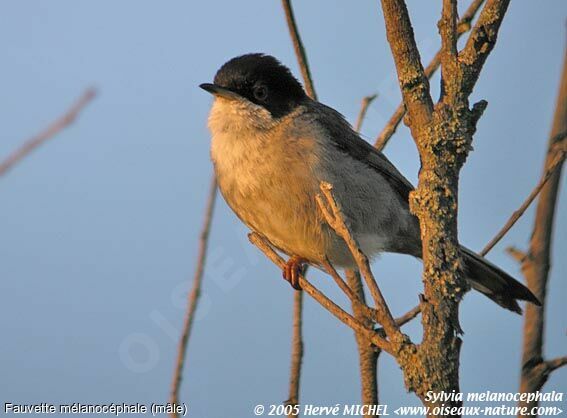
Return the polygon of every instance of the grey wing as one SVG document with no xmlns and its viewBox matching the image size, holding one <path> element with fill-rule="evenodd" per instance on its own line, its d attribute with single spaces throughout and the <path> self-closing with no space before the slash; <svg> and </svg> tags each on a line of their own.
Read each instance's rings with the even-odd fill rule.
<svg viewBox="0 0 567 418">
<path fill-rule="evenodd" d="M 383 176 L 395 191 L 397 191 L 401 200 L 406 203 L 409 201 L 409 194 L 414 188 L 412 184 L 404 177 L 388 159 L 388 158 L 359 136 L 350 126 L 341 114 L 333 109 L 317 102 L 319 109 L 320 124 L 329 130 L 329 137 L 336 147 L 356 159 L 371 167 Z"/>
</svg>

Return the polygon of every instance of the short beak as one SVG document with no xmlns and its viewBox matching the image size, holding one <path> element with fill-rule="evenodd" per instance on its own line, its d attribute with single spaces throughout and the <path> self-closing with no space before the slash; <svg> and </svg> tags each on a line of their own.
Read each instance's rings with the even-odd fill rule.
<svg viewBox="0 0 567 418">
<path fill-rule="evenodd" d="M 207 83 L 202 83 L 199 87 L 215 96 L 222 97 L 226 99 L 232 100 L 241 99 L 241 96 L 234 92 L 230 90 L 215 84 Z"/>
</svg>

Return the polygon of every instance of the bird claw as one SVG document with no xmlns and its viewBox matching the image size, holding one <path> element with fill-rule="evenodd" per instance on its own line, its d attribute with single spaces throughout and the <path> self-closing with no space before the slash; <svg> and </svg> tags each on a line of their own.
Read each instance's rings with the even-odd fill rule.
<svg viewBox="0 0 567 418">
<path fill-rule="evenodd" d="M 304 264 L 306 260 L 302 258 L 297 256 L 293 256 L 288 260 L 283 269 L 282 274 L 283 278 L 290 283 L 291 286 L 296 290 L 302 290 L 299 282 L 300 276 L 303 272 L 304 268 Z"/>
</svg>

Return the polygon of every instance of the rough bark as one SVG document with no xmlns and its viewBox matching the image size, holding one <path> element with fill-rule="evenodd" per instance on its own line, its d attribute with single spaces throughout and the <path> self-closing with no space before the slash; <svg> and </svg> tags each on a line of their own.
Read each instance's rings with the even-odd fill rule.
<svg viewBox="0 0 567 418">
<path fill-rule="evenodd" d="M 407 112 L 406 121 L 419 152 L 421 164 L 418 187 L 410 196 L 410 209 L 419 218 L 422 240 L 424 295 L 421 308 L 424 341 L 418 346 L 408 346 L 398 354 L 397 359 L 403 371 L 407 388 L 415 392 L 426 406 L 435 407 L 426 397 L 427 392 L 459 392 L 459 360 L 461 341 L 459 337 L 461 331 L 458 315 L 458 304 L 467 287 L 462 274 L 458 247 L 457 218 L 459 173 L 470 149 L 477 122 L 487 103 L 481 102 L 469 109 L 468 97 L 487 57 L 494 46 L 497 33 L 509 1 L 487 0 L 463 53 L 457 53 L 456 38 L 457 17 L 455 0 L 444 0 L 442 15 L 439 26 L 442 43 L 441 58 L 442 72 L 442 93 L 440 101 L 434 106 L 429 91 L 428 81 L 421 64 L 406 6 L 403 0 L 381 0 L 388 38 L 396 66 L 401 92 Z M 458 407 L 462 403 L 457 399 L 444 403 L 450 407 Z M 431 409 L 428 416 L 447 416 L 444 412 Z"/>
<path fill-rule="evenodd" d="M 395 132 L 406 112 L 405 105 L 402 101 L 388 121 L 386 125 L 375 140 L 375 147 L 379 150 L 383 150 L 392 136 Z M 480 8 L 484 2 L 484 0 L 473 0 L 460 19 L 457 26 L 457 39 L 471 29 L 471 23 Z M 424 70 L 425 75 L 430 79 L 439 67 L 441 63 L 441 55 L 442 51 L 438 51 L 434 57 Z"/>
</svg>

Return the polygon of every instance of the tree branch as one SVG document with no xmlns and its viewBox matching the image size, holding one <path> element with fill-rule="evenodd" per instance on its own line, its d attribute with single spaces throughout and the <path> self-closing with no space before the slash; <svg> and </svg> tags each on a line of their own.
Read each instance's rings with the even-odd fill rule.
<svg viewBox="0 0 567 418">
<path fill-rule="evenodd" d="M 460 77 L 460 70 L 457 59 L 457 0 L 443 0 L 442 16 L 438 24 L 442 44 L 441 51 L 441 60 L 442 70 L 441 83 L 442 99 L 447 93 L 449 97 L 456 97 L 458 89 L 458 80 Z"/>
<path fill-rule="evenodd" d="M 516 260 L 517 262 L 522 263 L 523 261 L 527 256 L 528 255 L 524 252 L 515 247 L 511 246 L 506 248 L 506 250 L 510 256 Z"/>
<path fill-rule="evenodd" d="M 395 321 L 398 327 L 402 327 L 404 325 L 408 323 L 418 315 L 421 311 L 421 307 L 422 306 L 418 305 L 407 312 L 403 315 L 395 319 Z"/>
<path fill-rule="evenodd" d="M 368 257 L 361 251 L 359 246 L 345 222 L 343 213 L 339 205 L 336 201 L 332 193 L 333 185 L 322 181 L 320 187 L 322 195 L 317 195 L 316 199 L 320 209 L 326 221 L 346 243 L 354 258 L 359 270 L 362 274 L 374 300 L 380 323 L 384 328 L 389 340 L 399 343 L 403 342 L 405 339 L 395 322 L 393 317 L 369 266 Z M 326 200 L 322 200 L 324 195 Z"/>
<path fill-rule="evenodd" d="M 558 148 L 558 152 L 556 153 L 554 161 L 552 161 L 550 165 L 543 174 L 541 179 L 522 204 L 511 216 L 506 223 L 501 229 L 482 250 L 479 254 L 484 257 L 508 232 L 522 216 L 544 187 L 549 179 L 550 179 L 557 169 L 559 169 L 562 165 L 567 153 L 565 149 Z M 562 140 L 566 137 L 567 133 L 565 132 L 557 136 Z"/>
<path fill-rule="evenodd" d="M 179 400 L 179 391 L 181 384 L 184 365 L 186 358 L 186 353 L 193 322 L 195 312 L 197 308 L 206 259 L 208 243 L 216 199 L 217 193 L 217 183 L 214 174 L 211 180 L 206 208 L 201 232 L 199 242 L 199 251 L 197 259 L 197 263 L 194 275 L 192 289 L 188 296 L 188 303 L 181 335 L 178 347 L 177 357 L 172 382 L 169 402 L 173 404 L 178 404 Z M 176 412 L 170 415 L 174 418 L 179 416 Z"/>
<path fill-rule="evenodd" d="M 322 266 L 329 275 L 333 278 L 335 282 L 350 300 L 352 305 L 363 312 L 366 318 L 380 325 L 381 325 L 380 313 L 375 309 L 372 308 L 367 305 L 364 298 L 360 297 L 353 289 L 351 285 L 346 283 L 328 260 L 327 258 L 323 263 Z M 421 307 L 418 305 L 403 315 L 395 319 L 394 321 L 398 327 L 400 327 L 406 324 L 417 316 L 421 312 Z M 347 271 L 347 275 L 352 274 Z M 358 272 L 355 273 L 359 276 Z"/>
<path fill-rule="evenodd" d="M 381 0 L 386 29 L 387 37 L 394 58 L 403 99 L 408 114 L 413 123 L 409 123 L 414 137 L 419 136 L 419 132 L 412 131 L 423 129 L 430 121 L 433 109 L 433 103 L 430 95 L 428 79 L 425 75 L 421 62 L 409 16 L 404 0 Z"/>
<path fill-rule="evenodd" d="M 484 58 L 472 60 L 470 68 L 454 59 L 456 37 L 455 33 L 456 5 L 452 0 L 444 0 L 441 30 L 443 47 L 440 60 L 444 62 L 443 89 L 441 100 L 434 107 L 430 95 L 428 82 L 421 65 L 409 17 L 403 0 L 381 0 L 389 43 L 396 65 L 401 93 L 408 113 L 404 121 L 408 126 L 418 149 L 421 163 L 418 186 L 409 196 L 410 210 L 419 220 L 422 245 L 424 293 L 421 304 L 421 314 L 423 329 L 423 340 L 416 350 L 398 358 L 408 389 L 414 391 L 426 406 L 435 406 L 426 395 L 430 391 L 459 392 L 460 328 L 458 312 L 459 303 L 468 286 L 462 274 L 457 228 L 458 188 L 459 174 L 469 152 L 479 118 L 487 103 L 482 100 L 469 110 L 469 94 L 477 79 L 484 60 L 493 48 L 497 32 L 505 10 L 487 6 L 502 3 L 497 0 L 488 0 L 475 27 L 478 33 L 478 25 L 491 30 L 491 44 L 481 51 Z M 459 407 L 462 403 L 457 399 L 447 401 L 450 407 Z M 495 23 L 489 19 L 489 12 L 494 12 Z M 468 83 L 465 89 L 463 79 Z"/>
<path fill-rule="evenodd" d="M 382 151 L 390 139 L 395 132 L 405 113 L 405 107 L 403 101 L 397 108 L 394 113 L 390 118 L 386 125 L 375 140 L 375 146 L 378 150 Z M 470 30 L 472 21 L 485 0 L 474 0 L 462 16 L 457 25 L 457 39 Z M 424 71 L 426 77 L 430 79 L 439 67 L 441 62 L 441 50 L 439 50 Z"/>
<path fill-rule="evenodd" d="M 378 399 L 377 364 L 380 351 L 373 347 L 363 335 L 355 333 L 356 342 L 359 355 L 359 365 L 361 380 L 361 397 L 363 405 L 378 405 Z M 355 318 L 362 322 L 366 327 L 372 327 L 372 321 L 366 317 L 365 311 L 360 306 L 366 306 L 363 284 L 359 273 L 353 269 L 346 270 L 346 276 L 348 284 L 352 290 L 362 302 L 361 304 L 352 303 L 352 307 Z M 376 415 L 366 415 L 365 418 L 370 418 Z"/>
<path fill-rule="evenodd" d="M 498 32 L 509 4 L 510 0 L 487 0 L 471 33 L 464 48 L 459 54 L 459 60 L 463 73 L 461 88 L 460 92 L 463 96 L 468 97 L 477 81 L 486 59 L 493 49 L 496 43 Z"/>
<path fill-rule="evenodd" d="M 439 30 L 441 37 L 442 45 L 441 49 L 442 57 L 442 62 L 452 61 L 456 61 L 457 55 L 457 21 L 458 17 L 457 10 L 457 0 L 443 0 L 442 16 L 439 25 Z"/>
<path fill-rule="evenodd" d="M 351 315 L 346 312 L 326 296 L 313 285 L 302 275 L 300 275 L 299 282 L 302 289 L 339 320 L 351 328 L 355 331 L 360 333 L 377 347 L 393 355 L 392 347 L 390 343 L 373 330 L 367 328 L 359 321 Z M 278 255 L 265 238 L 254 232 L 248 235 L 250 242 L 260 249 L 269 259 L 281 269 L 285 267 L 285 262 L 283 258 Z"/>
<path fill-rule="evenodd" d="M 563 356 L 550 360 L 546 361 L 546 363 L 550 371 L 553 371 L 567 365 L 567 356 Z"/>
<path fill-rule="evenodd" d="M 312 79 L 310 69 L 304 47 L 300 36 L 298 30 L 291 2 L 291 0 L 282 0 L 282 5 L 285 13 L 287 24 L 293 45 L 307 93 L 312 99 L 317 100 L 317 97 Z"/>
<path fill-rule="evenodd" d="M 85 106 L 91 102 L 96 95 L 96 89 L 90 88 L 85 91 L 66 113 L 56 120 L 43 131 L 25 142 L 21 147 L 16 150 L 3 161 L 0 164 L 0 176 L 6 174 L 11 168 L 39 146 L 73 123 Z"/>
<path fill-rule="evenodd" d="M 373 94 L 373 95 L 366 96 L 362 99 L 361 103 L 361 107 L 355 124 L 353 129 L 357 132 L 360 132 L 362 125 L 364 119 L 368 108 L 371 103 L 376 99 L 378 95 L 377 94 Z"/>
<path fill-rule="evenodd" d="M 366 306 L 368 309 L 365 310 L 364 306 L 366 305 L 363 298 L 348 284 L 347 284 L 328 260 L 329 259 L 324 259 L 323 266 L 327 273 L 333 278 L 335 282 L 350 300 L 352 305 L 357 307 L 358 310 L 363 310 L 367 319 L 375 320 L 374 311 L 370 308 Z"/>
<path fill-rule="evenodd" d="M 553 172 L 541 191 L 538 200 L 533 230 L 527 255 L 522 262 L 522 271 L 526 279 L 527 285 L 542 304 L 541 308 L 531 304 L 527 304 L 524 318 L 522 363 L 523 365 L 520 383 L 520 392 L 531 393 L 543 388 L 549 374 L 555 368 L 550 368 L 548 363 L 543 360 L 543 347 L 545 324 L 545 312 L 547 287 L 551 262 L 551 252 L 556 206 L 559 190 L 563 159 Z M 544 164 L 543 172 L 547 172 L 556 160 L 558 149 L 564 149 L 556 147 L 558 135 L 567 131 L 567 47 L 564 52 L 564 61 L 553 123 L 548 144 L 548 151 Z M 520 402 L 520 406 L 534 407 L 538 405 L 537 400 L 529 403 Z"/>
<path fill-rule="evenodd" d="M 294 299 L 292 321 L 292 343 L 289 391 L 289 398 L 286 404 L 295 405 L 299 405 L 299 393 L 301 373 L 301 368 L 303 356 L 302 320 L 303 300 L 303 291 L 297 289 L 294 293 Z M 293 414 L 293 408 L 291 414 L 287 416 L 291 418 L 299 416 L 298 414 Z"/>
</svg>

